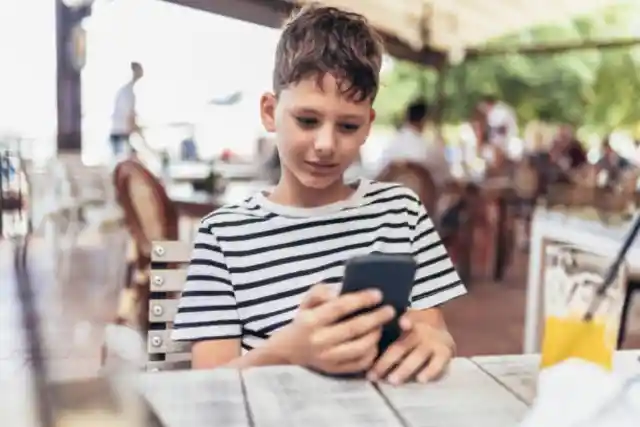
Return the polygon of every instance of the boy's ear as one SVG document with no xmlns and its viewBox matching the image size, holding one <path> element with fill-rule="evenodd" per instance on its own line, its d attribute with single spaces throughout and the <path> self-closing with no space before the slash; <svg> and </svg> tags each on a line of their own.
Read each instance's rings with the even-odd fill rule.
<svg viewBox="0 0 640 427">
<path fill-rule="evenodd" d="M 275 122 L 276 124 L 275 116 L 277 100 L 273 93 L 266 93 L 261 96 L 260 103 L 260 113 L 261 119 L 263 126 L 267 132 L 275 132 L 276 128 Z"/>
<path fill-rule="evenodd" d="M 375 120 L 376 116 L 376 112 L 374 108 L 371 108 L 370 111 L 370 123 L 373 123 Z"/>
</svg>

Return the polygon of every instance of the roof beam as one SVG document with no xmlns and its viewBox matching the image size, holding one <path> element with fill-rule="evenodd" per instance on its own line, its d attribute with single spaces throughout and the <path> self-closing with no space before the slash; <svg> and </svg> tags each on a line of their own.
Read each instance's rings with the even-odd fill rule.
<svg viewBox="0 0 640 427">
<path fill-rule="evenodd" d="M 163 0 L 168 2 L 209 12 L 245 21 L 278 29 L 296 5 L 290 0 Z M 386 49 L 389 54 L 397 58 L 421 64 L 427 66 L 440 67 L 445 59 L 445 54 L 426 47 L 419 51 L 415 51 L 405 43 L 396 38 L 385 33 L 381 33 L 384 40 Z"/>
<path fill-rule="evenodd" d="M 562 53 L 572 51 L 595 49 L 599 50 L 606 49 L 630 47 L 640 45 L 640 38 L 621 38 L 610 40 L 591 40 L 552 44 L 525 46 L 500 47 L 481 49 L 471 49 L 467 50 L 467 58 L 471 59 L 492 56 L 501 56 L 513 54 L 528 55 L 544 55 Z"/>
<path fill-rule="evenodd" d="M 225 16 L 232 18 L 273 28 L 279 28 L 295 6 L 291 1 L 285 0 L 163 0 L 167 2 Z"/>
</svg>

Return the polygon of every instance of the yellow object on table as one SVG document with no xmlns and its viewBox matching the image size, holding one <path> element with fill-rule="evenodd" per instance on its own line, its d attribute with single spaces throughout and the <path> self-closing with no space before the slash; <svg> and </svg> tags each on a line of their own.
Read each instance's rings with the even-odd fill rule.
<svg viewBox="0 0 640 427">
<path fill-rule="evenodd" d="M 594 363 L 606 369 L 612 369 L 613 357 L 616 348 L 626 284 L 626 269 L 622 268 L 615 280 L 599 299 L 597 293 L 602 284 L 605 273 L 611 262 L 610 256 L 596 254 L 573 246 L 555 242 L 547 242 L 544 248 L 544 262 L 542 278 L 544 287 L 544 333 L 542 343 L 542 352 L 541 367 L 546 368 L 572 358 L 577 358 Z M 600 301 L 591 320 L 584 320 L 585 315 L 596 299 Z"/>
<path fill-rule="evenodd" d="M 613 356 L 616 346 L 617 336 L 607 329 L 605 320 L 601 318 L 586 322 L 582 318 L 577 316 L 564 318 L 549 315 L 545 322 L 541 367 L 549 367 L 571 358 L 578 358 L 595 363 L 607 369 L 612 369 Z"/>
</svg>

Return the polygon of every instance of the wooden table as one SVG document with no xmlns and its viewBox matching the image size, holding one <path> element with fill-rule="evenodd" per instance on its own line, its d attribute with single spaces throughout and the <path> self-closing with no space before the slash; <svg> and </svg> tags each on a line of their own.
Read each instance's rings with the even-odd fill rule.
<svg viewBox="0 0 640 427">
<path fill-rule="evenodd" d="M 629 228 L 629 225 L 617 226 L 613 225 L 609 226 L 594 220 L 582 219 L 569 213 L 550 211 L 538 206 L 534 213 L 531 226 L 530 245 L 524 339 L 524 353 L 535 353 L 540 351 L 540 342 L 543 296 L 543 292 L 541 280 L 543 257 L 543 245 L 546 240 L 552 240 L 575 245 L 582 248 L 599 252 L 608 253 L 613 257 L 619 249 Z M 629 253 L 627 259 L 629 270 L 629 275 L 634 278 L 640 278 L 640 241 L 636 240 Z"/>
<path fill-rule="evenodd" d="M 220 207 L 225 204 L 238 202 L 264 189 L 271 187 L 271 184 L 261 181 L 231 181 L 227 186 L 226 190 L 223 194 L 215 195 L 202 191 L 194 191 L 191 184 L 175 183 L 168 186 L 167 192 L 169 197 L 175 205 L 179 215 L 179 235 L 181 240 L 192 241 L 201 219 Z"/>
<path fill-rule="evenodd" d="M 197 161 L 173 161 L 169 166 L 169 174 L 174 180 L 182 182 L 191 182 L 206 179 L 211 172 L 216 172 L 226 179 L 237 181 L 251 181 L 256 180 L 259 176 L 259 165 L 250 162 L 238 163 L 227 163 L 220 161 L 213 162 Z"/>
<path fill-rule="evenodd" d="M 191 184 L 175 183 L 169 186 L 167 190 L 168 196 L 175 204 L 179 212 L 186 216 L 201 218 L 224 204 L 238 202 L 266 188 L 271 188 L 270 184 L 263 181 L 230 181 L 224 193 L 215 195 L 202 191 L 194 191 Z"/>
<path fill-rule="evenodd" d="M 524 417 L 535 396 L 538 356 L 495 356 L 454 359 L 447 376 L 439 381 L 428 384 L 409 384 L 397 387 L 384 384 L 373 384 L 363 380 L 337 380 L 322 376 L 298 367 L 269 367 L 249 369 L 241 372 L 228 369 L 209 371 L 180 371 L 141 374 L 127 379 L 146 397 L 166 427 L 205 427 L 214 426 L 237 427 L 339 426 L 352 427 L 454 427 L 458 426 L 489 427 L 514 427 Z M 25 403 L 25 373 L 13 377 L 18 387 L 0 402 L 0 411 L 6 424 L 32 427 L 33 417 Z M 640 351 L 627 351 L 616 354 L 615 365 L 616 372 L 628 377 L 640 374 Z M 13 384 L 5 379 L 3 384 Z"/>
</svg>

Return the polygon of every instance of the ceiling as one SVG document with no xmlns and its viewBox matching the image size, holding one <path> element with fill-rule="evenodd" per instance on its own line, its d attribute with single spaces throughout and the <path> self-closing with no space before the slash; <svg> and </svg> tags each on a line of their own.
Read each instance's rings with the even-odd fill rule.
<svg viewBox="0 0 640 427">
<path fill-rule="evenodd" d="M 390 54 L 405 59 L 426 64 L 438 65 L 449 54 L 468 49 L 475 50 L 493 38 L 510 34 L 536 25 L 564 21 L 586 13 L 592 13 L 611 5 L 633 2 L 635 0 L 320 0 L 321 3 L 361 13 L 383 34 Z M 314 0 L 166 0 L 171 2 L 274 27 L 279 27 L 295 5 L 308 3 Z"/>
<path fill-rule="evenodd" d="M 496 37 L 502 36 L 541 24 L 564 21 L 583 14 L 594 12 L 607 6 L 628 2 L 630 0 L 322 0 L 322 3 L 362 13 L 380 30 L 399 39 L 415 49 L 419 49 L 426 44 L 437 50 L 447 51 L 453 49 L 479 46 Z M 301 0 L 306 3 L 312 0 Z"/>
</svg>

